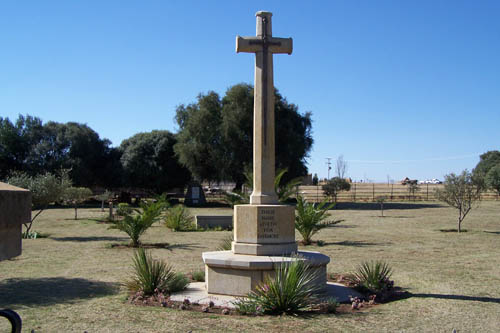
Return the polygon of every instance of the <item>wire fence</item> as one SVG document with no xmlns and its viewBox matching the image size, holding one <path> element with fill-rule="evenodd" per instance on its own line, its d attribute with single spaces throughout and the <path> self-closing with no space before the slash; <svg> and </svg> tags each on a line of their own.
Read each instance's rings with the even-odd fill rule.
<svg viewBox="0 0 500 333">
<path fill-rule="evenodd" d="M 337 194 L 337 201 L 342 202 L 375 202 L 382 197 L 387 201 L 437 201 L 436 190 L 443 188 L 444 184 L 419 184 L 412 193 L 411 186 L 399 184 L 375 183 L 352 183 L 350 191 L 343 191 Z M 327 198 L 323 190 L 321 185 L 300 185 L 297 193 L 309 202 L 320 202 Z M 482 193 L 481 200 L 499 200 L 499 195 L 491 191 Z"/>
</svg>

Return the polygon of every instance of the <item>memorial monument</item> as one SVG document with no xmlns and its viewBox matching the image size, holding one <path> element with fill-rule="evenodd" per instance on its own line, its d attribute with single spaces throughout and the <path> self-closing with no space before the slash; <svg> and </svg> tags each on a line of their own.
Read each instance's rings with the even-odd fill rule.
<svg viewBox="0 0 500 333">
<path fill-rule="evenodd" d="M 220 294 L 240 296 L 246 295 L 268 276 L 272 276 L 276 266 L 293 260 L 306 260 L 313 270 L 319 270 L 319 277 L 317 283 L 326 286 L 326 266 L 329 262 L 330 258 L 317 252 L 302 251 L 298 252 L 300 259 L 293 255 L 297 253 L 297 244 L 295 240 L 295 207 L 278 204 L 278 198 L 274 189 L 275 167 L 275 139 L 273 65 L 273 54 L 278 53 L 292 54 L 293 42 L 291 38 L 277 38 L 272 36 L 271 12 L 258 11 L 256 15 L 257 19 L 257 36 L 247 37 L 236 36 L 236 52 L 255 53 L 254 113 L 253 134 L 253 192 L 251 193 L 249 205 L 238 205 L 234 207 L 234 238 L 231 251 L 203 252 L 206 287 L 209 294 Z"/>
</svg>

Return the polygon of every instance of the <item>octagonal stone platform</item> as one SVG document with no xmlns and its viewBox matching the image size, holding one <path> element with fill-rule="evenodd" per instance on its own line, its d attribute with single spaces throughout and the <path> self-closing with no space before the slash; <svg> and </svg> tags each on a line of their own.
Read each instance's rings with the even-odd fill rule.
<svg viewBox="0 0 500 333">
<path fill-rule="evenodd" d="M 318 271 L 318 277 L 314 284 L 322 286 L 326 289 L 327 283 L 327 275 L 326 266 L 331 261 L 329 257 L 318 252 L 308 251 L 298 251 L 298 257 L 292 256 L 259 256 L 235 254 L 231 251 L 203 252 L 203 260 L 205 264 L 206 286 L 208 294 L 215 294 L 239 296 L 245 296 L 267 277 L 273 277 L 275 273 L 275 268 L 282 263 L 287 263 L 293 260 L 305 260 L 312 270 Z"/>
</svg>

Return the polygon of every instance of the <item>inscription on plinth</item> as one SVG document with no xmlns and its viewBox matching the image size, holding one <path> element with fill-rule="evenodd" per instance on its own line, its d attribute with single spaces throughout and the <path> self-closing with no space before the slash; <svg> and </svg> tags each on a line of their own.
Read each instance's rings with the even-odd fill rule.
<svg viewBox="0 0 500 333">
<path fill-rule="evenodd" d="M 295 240 L 295 232 L 294 223 L 295 211 L 293 206 L 277 205 L 235 205 L 234 226 L 235 239 L 233 243 L 233 249 L 234 253 L 258 255 L 278 254 L 277 255 L 287 254 L 297 251 L 297 246 Z"/>
<path fill-rule="evenodd" d="M 259 227 L 258 239 L 279 239 L 278 227 L 278 223 L 276 221 L 275 217 L 276 217 L 274 209 L 265 208 L 259 210 L 259 214 L 260 220 L 258 221 Z"/>
</svg>

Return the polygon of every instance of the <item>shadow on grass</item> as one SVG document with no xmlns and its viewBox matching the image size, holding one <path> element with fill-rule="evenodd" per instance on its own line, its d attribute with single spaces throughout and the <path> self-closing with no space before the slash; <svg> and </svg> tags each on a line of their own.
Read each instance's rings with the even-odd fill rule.
<svg viewBox="0 0 500 333">
<path fill-rule="evenodd" d="M 381 246 L 393 244 L 389 242 L 381 243 L 374 242 L 356 241 L 342 241 L 340 242 L 326 242 L 325 241 L 324 246 L 329 245 L 351 246 L 356 247 L 375 246 Z"/>
<path fill-rule="evenodd" d="M 104 236 L 91 236 L 87 237 L 51 237 L 49 238 L 58 241 L 79 242 L 100 241 L 125 241 L 129 238 L 124 237 Z"/>
<path fill-rule="evenodd" d="M 369 216 L 375 218 L 380 218 L 384 219 L 391 218 L 403 219 L 407 219 L 416 218 L 412 216 L 393 215 L 386 215 L 382 216 L 378 215 L 372 215 L 374 216 Z"/>
<path fill-rule="evenodd" d="M 203 247 L 193 244 L 172 244 L 164 242 L 162 243 L 143 243 L 139 246 L 145 249 L 166 249 L 171 251 L 175 249 L 182 249 L 189 250 L 197 248 L 201 248 Z M 107 245 L 108 248 L 119 248 L 121 249 L 126 248 L 137 249 L 140 247 L 134 247 L 129 243 L 112 243 Z"/>
<path fill-rule="evenodd" d="M 439 229 L 440 233 L 441 232 L 450 233 L 448 232 L 458 233 L 458 229 L 450 228 L 452 229 Z M 466 232 L 467 232 L 467 229 L 461 229 L 461 233 Z"/>
<path fill-rule="evenodd" d="M 500 304 L 500 298 L 487 297 L 475 296 L 453 295 L 447 294 L 427 294 L 421 293 L 415 294 L 411 293 L 407 293 L 407 298 L 413 298 L 411 297 L 422 298 L 432 298 L 452 300 L 475 301 L 479 302 L 492 303 L 496 303 Z"/>
<path fill-rule="evenodd" d="M 439 208 L 444 206 L 439 204 L 421 203 L 407 203 L 386 202 L 384 205 L 384 210 L 409 210 L 413 209 L 434 208 Z M 334 210 L 380 210 L 380 204 L 375 202 L 340 202 L 335 205 Z"/>
<path fill-rule="evenodd" d="M 500 231 L 483 231 L 486 233 L 495 234 L 500 235 Z"/>
<path fill-rule="evenodd" d="M 0 308 L 5 308 L 19 306 L 46 306 L 64 303 L 73 303 L 82 300 L 116 294 L 119 292 L 119 283 L 114 283 L 90 280 L 79 278 L 49 277 L 51 278 L 13 278 L 0 281 Z"/>
</svg>

